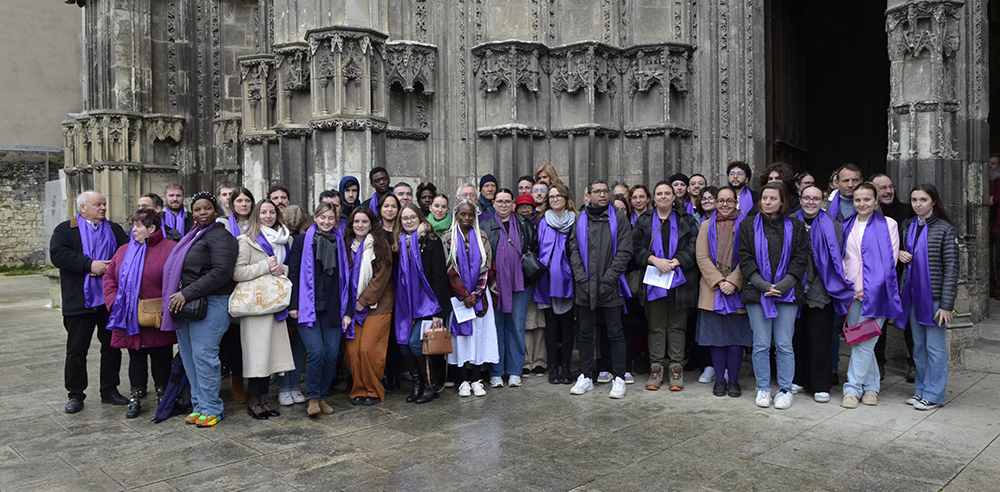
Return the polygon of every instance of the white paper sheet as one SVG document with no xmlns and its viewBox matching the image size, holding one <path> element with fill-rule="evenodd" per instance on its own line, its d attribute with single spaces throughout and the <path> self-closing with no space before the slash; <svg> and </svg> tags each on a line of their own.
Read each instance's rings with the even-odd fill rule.
<svg viewBox="0 0 1000 492">
<path fill-rule="evenodd" d="M 674 277 L 674 270 L 664 274 L 659 271 L 655 266 L 647 265 L 643 281 L 643 283 L 654 287 L 658 287 L 666 289 L 669 289 Z"/>
<path fill-rule="evenodd" d="M 467 307 L 464 302 L 456 297 L 452 297 L 451 300 L 454 315 L 458 323 L 462 323 L 471 320 L 475 317 L 475 309 Z"/>
<path fill-rule="evenodd" d="M 420 340 L 423 340 L 424 336 L 424 333 L 429 329 L 430 329 L 433 324 L 433 320 L 425 320 L 421 322 L 421 325 L 419 329 L 420 336 Z"/>
</svg>

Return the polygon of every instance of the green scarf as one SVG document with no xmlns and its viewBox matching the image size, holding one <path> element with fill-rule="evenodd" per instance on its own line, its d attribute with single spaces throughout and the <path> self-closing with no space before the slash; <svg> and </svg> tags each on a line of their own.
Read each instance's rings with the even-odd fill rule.
<svg viewBox="0 0 1000 492">
<path fill-rule="evenodd" d="M 440 236 L 446 231 L 450 229 L 452 224 L 452 215 L 450 212 L 447 216 L 439 221 L 435 219 L 434 215 L 428 215 L 427 219 L 432 226 L 436 234 Z"/>
</svg>

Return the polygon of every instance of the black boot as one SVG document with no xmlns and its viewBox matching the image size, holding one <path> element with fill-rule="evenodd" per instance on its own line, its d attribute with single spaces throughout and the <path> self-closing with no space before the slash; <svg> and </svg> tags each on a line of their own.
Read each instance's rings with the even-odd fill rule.
<svg viewBox="0 0 1000 492">
<path fill-rule="evenodd" d="M 421 392 L 416 399 L 415 402 L 419 404 L 431 402 L 437 395 L 431 383 L 431 379 L 427 373 L 426 367 L 427 367 L 426 357 L 422 355 L 418 356 L 415 356 L 418 366 L 425 368 L 413 375 L 421 381 Z"/>
<path fill-rule="evenodd" d="M 131 388 L 130 397 L 127 405 L 126 416 L 127 419 L 133 419 L 138 417 L 141 411 L 141 400 L 144 395 L 145 391 L 140 388 Z"/>
<path fill-rule="evenodd" d="M 157 407 L 159 407 L 159 405 L 165 393 L 166 386 L 156 386 L 155 389 L 157 401 Z"/>
<path fill-rule="evenodd" d="M 562 375 L 561 374 L 562 368 L 553 361 L 550 361 L 548 365 L 548 382 L 551 384 L 561 384 Z"/>
<path fill-rule="evenodd" d="M 412 390 L 410 394 L 406 399 L 406 402 L 411 403 L 416 401 L 423 391 L 423 378 L 420 378 L 419 369 L 417 366 L 416 356 L 409 354 L 403 354 L 402 357 L 413 382 Z"/>
<path fill-rule="evenodd" d="M 570 368 L 570 361 L 564 361 L 561 370 L 561 378 L 560 382 L 563 384 L 575 384 L 575 378 L 573 378 Z"/>
</svg>

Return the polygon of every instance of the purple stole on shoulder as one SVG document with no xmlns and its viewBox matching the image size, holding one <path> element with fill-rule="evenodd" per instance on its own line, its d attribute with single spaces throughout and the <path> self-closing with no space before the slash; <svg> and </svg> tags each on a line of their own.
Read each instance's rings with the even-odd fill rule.
<svg viewBox="0 0 1000 492">
<path fill-rule="evenodd" d="M 114 232 L 109 222 L 105 219 L 98 223 L 95 229 L 78 213 L 76 217 L 82 248 L 82 254 L 94 261 L 106 261 L 112 258 L 118 247 Z M 91 277 L 88 272 L 83 282 L 85 307 L 90 308 L 104 305 L 102 277 Z"/>
<path fill-rule="evenodd" d="M 754 206 L 752 193 L 748 187 L 744 186 L 738 197 L 738 208 L 742 211 L 745 216 L 749 216 Z"/>
<path fill-rule="evenodd" d="M 586 209 L 581 211 L 576 227 L 577 245 L 580 252 L 587 279 L 589 279 L 589 257 L 588 253 L 589 235 L 588 222 L 589 224 L 589 215 Z M 617 241 L 618 237 L 616 209 L 609 203 L 608 208 L 609 223 L 611 235 L 612 257 L 617 256 Z M 626 298 L 631 298 L 631 294 L 624 272 L 618 276 L 617 283 L 619 296 Z"/>
<path fill-rule="evenodd" d="M 933 296 L 929 268 L 929 257 L 927 239 L 929 226 L 925 223 L 918 237 L 919 219 L 914 217 L 909 227 L 905 241 L 906 249 L 913 255 L 913 259 L 907 269 L 904 283 L 900 296 L 902 313 L 900 317 L 896 318 L 895 326 L 901 329 L 906 329 L 909 322 L 911 307 L 915 308 L 916 319 L 918 323 L 924 326 L 935 326 L 933 306 Z"/>
<path fill-rule="evenodd" d="M 685 202 L 685 210 L 688 214 L 693 215 L 697 212 L 696 211 L 693 204 L 693 201 L 687 200 Z"/>
<path fill-rule="evenodd" d="M 902 313 L 902 309 L 891 242 L 886 218 L 880 212 L 873 212 L 867 223 L 861 242 L 863 273 L 862 315 L 869 318 L 888 318 L 897 319 Z M 857 220 L 857 213 L 844 222 L 844 246 Z"/>
<path fill-rule="evenodd" d="M 782 217 L 784 232 L 782 251 L 776 270 L 772 275 L 768 243 L 763 227 L 763 213 L 758 213 L 754 219 L 754 230 L 755 252 L 759 273 L 763 279 L 773 285 L 785 277 L 790 260 L 792 237 L 794 229 L 794 225 L 791 219 L 787 217 Z M 765 319 L 772 319 L 778 316 L 776 302 L 790 303 L 795 301 L 794 287 L 778 298 L 770 297 L 761 292 L 760 299 Z"/>
<path fill-rule="evenodd" d="M 166 208 L 164 210 L 163 226 L 178 230 L 183 235 L 185 234 L 186 212 L 184 208 L 182 207 L 179 213 L 175 214 L 170 210 Z"/>
<path fill-rule="evenodd" d="M 735 291 L 729 295 L 725 295 L 721 289 L 716 289 L 713 310 L 719 314 L 724 315 L 736 313 L 738 309 L 743 307 L 740 291 Z M 712 213 L 707 231 L 706 230 L 710 256 L 713 263 L 717 265 L 718 235 L 716 220 L 717 211 Z M 742 221 L 745 218 L 741 211 L 738 215 L 734 225 L 734 239 L 732 264 L 734 270 L 739 264 L 739 228 Z"/>
<path fill-rule="evenodd" d="M 260 245 L 264 252 L 269 256 L 275 256 L 273 248 L 271 244 L 262 233 L 258 233 L 255 239 L 258 245 Z M 280 321 L 285 320 L 288 316 L 288 310 L 287 308 L 279 312 L 275 313 L 275 320 Z M 284 246 L 285 250 L 285 256 L 283 264 L 287 265 L 290 248 L 287 242 Z"/>
<path fill-rule="evenodd" d="M 678 230 L 676 212 L 671 211 L 668 218 L 670 235 L 669 240 L 669 249 L 665 255 L 661 229 L 665 222 L 660 220 L 657 212 L 651 213 L 651 251 L 656 258 L 670 259 L 674 258 L 677 249 L 678 239 Z M 647 300 L 651 301 L 668 296 L 669 291 L 663 288 L 647 285 Z M 684 284 L 686 280 L 680 266 L 674 268 L 674 276 L 670 288 L 673 289 L 680 285 Z M 652 227 L 656 222 L 660 222 L 658 227 Z"/>
<path fill-rule="evenodd" d="M 413 321 L 439 313 L 442 309 L 430 286 L 424 271 L 420 249 L 418 232 L 408 233 L 401 233 L 399 241 L 399 271 L 397 277 L 394 306 L 394 320 L 396 339 L 401 344 L 409 343 Z"/>
<path fill-rule="evenodd" d="M 299 327 L 313 328 L 317 315 L 315 308 L 315 235 L 317 228 L 313 223 L 304 235 L 304 240 L 299 275 L 299 296 L 298 307 L 299 315 L 297 321 Z M 345 316 L 350 300 L 349 299 L 350 292 L 348 284 L 349 280 L 346 272 L 350 271 L 345 243 L 342 235 L 335 227 L 333 231 L 337 240 L 337 248 L 338 278 L 340 302 L 340 320 Z"/>
<path fill-rule="evenodd" d="M 231 234 L 235 237 L 240 237 L 241 233 L 238 223 L 238 220 L 236 216 L 235 212 L 229 216 L 227 220 L 229 225 L 228 224 L 228 229 Z"/>
<path fill-rule="evenodd" d="M 498 215 L 493 217 L 497 224 L 500 236 L 496 250 L 494 261 L 496 272 L 497 287 L 499 300 L 497 309 L 503 313 L 511 313 L 513 309 L 513 293 L 525 290 L 521 260 L 522 247 L 516 218 L 513 214 L 507 218 L 511 228 L 510 235 Z"/>
<path fill-rule="evenodd" d="M 565 251 L 567 235 L 552 228 L 543 217 L 538 226 L 538 236 L 540 256 L 540 261 L 548 266 L 548 270 L 536 284 L 533 294 L 533 300 L 538 303 L 545 304 L 551 304 L 551 297 L 564 298 L 574 298 L 574 289 L 572 273 Z"/>
<path fill-rule="evenodd" d="M 213 222 L 207 227 L 200 229 L 196 226 L 186 233 L 170 253 L 164 265 L 162 285 L 162 314 L 161 331 L 177 331 L 180 327 L 180 320 L 172 317 L 169 309 L 170 297 L 180 290 L 180 280 L 184 262 L 189 251 L 197 241 L 219 223 Z M 190 302 L 193 299 L 185 299 Z"/>
<path fill-rule="evenodd" d="M 107 330 L 125 330 L 127 335 L 131 336 L 139 333 L 138 314 L 137 309 L 141 284 L 141 278 L 144 267 L 147 248 L 147 242 L 139 243 L 132 239 L 129 243 L 122 262 L 119 268 L 118 285 L 116 296 L 111 307 Z M 154 234 L 161 234 L 162 229 L 158 229 Z"/>
<path fill-rule="evenodd" d="M 380 217 L 379 212 L 379 200 L 376 191 L 372 196 L 369 201 L 368 208 L 374 213 L 376 217 Z"/>
<path fill-rule="evenodd" d="M 810 229 L 810 236 L 814 263 L 817 272 L 828 294 L 834 301 L 833 305 L 835 313 L 839 316 L 846 315 L 850 303 L 853 299 L 854 293 L 854 286 L 846 277 L 843 266 L 843 259 L 835 228 L 840 227 L 827 212 L 821 210 L 814 219 Z M 799 210 L 796 215 L 797 219 L 804 222 L 805 216 L 803 211 Z"/>
<path fill-rule="evenodd" d="M 353 252 L 353 265 L 350 270 L 349 291 L 350 293 L 348 301 L 356 304 L 361 293 L 358 288 L 358 284 L 360 276 L 360 268 L 363 256 L 364 246 L 365 241 L 370 236 L 364 236 L 357 247 L 357 251 Z M 370 311 L 370 306 L 365 306 L 361 311 L 355 311 L 351 324 L 344 328 L 345 338 L 352 339 L 355 337 L 355 325 L 359 326 L 363 324 Z"/>
<path fill-rule="evenodd" d="M 464 249 L 465 240 L 460 228 L 455 227 L 456 237 L 452 237 L 452 241 L 459 241 L 456 246 L 457 265 L 462 282 L 468 293 L 473 294 L 479 280 L 482 257 L 482 243 L 474 228 L 470 230 L 470 235 L 468 253 Z M 473 320 L 458 323 L 453 312 L 451 323 L 451 331 L 454 336 L 468 336 L 473 334 Z M 477 313 L 487 308 L 480 297 L 474 307 Z"/>
</svg>

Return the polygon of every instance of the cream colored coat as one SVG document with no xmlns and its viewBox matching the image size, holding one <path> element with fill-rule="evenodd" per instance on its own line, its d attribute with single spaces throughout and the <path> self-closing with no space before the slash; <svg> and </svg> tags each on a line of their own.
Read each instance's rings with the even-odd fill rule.
<svg viewBox="0 0 1000 492">
<path fill-rule="evenodd" d="M 712 261 L 707 237 L 710 221 L 706 220 L 701 224 L 696 244 L 696 260 L 702 274 L 699 286 L 699 298 L 698 307 L 703 310 L 714 311 L 715 293 L 720 282 L 725 280 L 737 286 L 737 292 L 741 291 L 744 279 L 738 263 L 728 277 L 724 277 Z M 746 313 L 746 308 L 740 308 L 737 313 Z"/>
<path fill-rule="evenodd" d="M 243 361 L 243 376 L 248 378 L 267 377 L 274 373 L 281 373 L 295 369 L 287 328 L 286 321 L 276 321 L 273 313 L 268 315 L 239 317 L 240 325 Z M 270 275 L 267 259 L 268 256 L 257 242 L 245 234 L 238 237 L 239 251 L 233 278 L 238 282 L 248 281 L 264 275 Z M 287 265 L 284 271 L 287 275 Z"/>
</svg>

